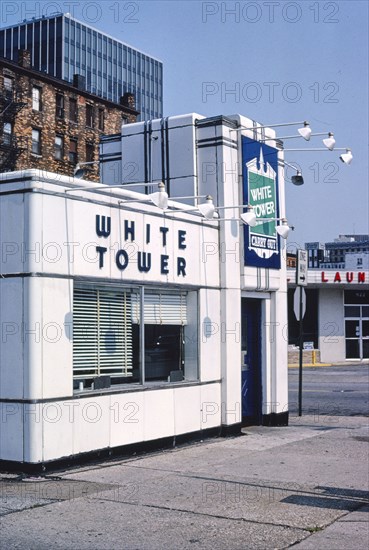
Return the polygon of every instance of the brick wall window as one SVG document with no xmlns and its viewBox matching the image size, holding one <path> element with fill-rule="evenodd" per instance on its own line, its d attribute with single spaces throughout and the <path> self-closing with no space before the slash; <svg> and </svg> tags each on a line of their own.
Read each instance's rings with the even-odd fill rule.
<svg viewBox="0 0 369 550">
<path fill-rule="evenodd" d="M 94 160 L 94 147 L 93 143 L 86 143 L 86 162 L 93 162 Z"/>
<path fill-rule="evenodd" d="M 4 122 L 3 129 L 3 144 L 9 146 L 11 145 L 12 137 L 12 124 L 9 122 Z"/>
<path fill-rule="evenodd" d="M 93 128 L 94 124 L 94 109 L 92 105 L 88 104 L 86 104 L 86 126 L 92 128 Z"/>
<path fill-rule="evenodd" d="M 57 93 L 56 96 L 56 117 L 60 119 L 64 119 L 64 95 L 62 94 Z"/>
<path fill-rule="evenodd" d="M 127 117 L 123 115 L 122 118 L 122 125 L 128 124 L 128 119 Z"/>
<path fill-rule="evenodd" d="M 36 86 L 33 86 L 32 91 L 32 109 L 36 111 L 40 111 L 42 110 L 41 93 L 41 88 Z"/>
<path fill-rule="evenodd" d="M 69 117 L 71 122 L 78 122 L 78 111 L 77 100 L 73 98 L 70 98 L 69 101 Z"/>
<path fill-rule="evenodd" d="M 64 140 L 63 136 L 57 135 L 55 136 L 54 151 L 54 155 L 55 159 L 62 160 L 63 160 L 64 148 Z"/>
<path fill-rule="evenodd" d="M 33 154 L 37 155 L 41 155 L 41 130 L 33 128 L 32 131 L 32 148 L 31 150 Z"/>
<path fill-rule="evenodd" d="M 99 130 L 104 131 L 104 110 L 103 108 L 99 108 L 98 115 L 98 126 Z"/>
<path fill-rule="evenodd" d="M 73 163 L 73 164 L 77 164 L 77 139 L 72 139 L 74 138 L 70 139 L 69 154 L 69 161 Z"/>
</svg>

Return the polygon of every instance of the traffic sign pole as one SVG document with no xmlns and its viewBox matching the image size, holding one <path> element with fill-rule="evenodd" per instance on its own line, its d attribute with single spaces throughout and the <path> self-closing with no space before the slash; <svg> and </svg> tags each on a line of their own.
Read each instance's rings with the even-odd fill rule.
<svg viewBox="0 0 369 550">
<path fill-rule="evenodd" d="M 299 289 L 300 294 L 299 313 L 299 379 L 298 402 L 298 414 L 301 418 L 302 414 L 302 381 L 303 349 L 303 288 L 301 285 Z"/>
<path fill-rule="evenodd" d="M 296 283 L 299 288 L 299 379 L 298 402 L 298 415 L 302 417 L 302 377 L 303 355 L 303 317 L 305 312 L 303 310 L 303 287 L 307 285 L 307 273 L 308 267 L 307 254 L 307 250 L 297 250 L 296 282 Z"/>
</svg>

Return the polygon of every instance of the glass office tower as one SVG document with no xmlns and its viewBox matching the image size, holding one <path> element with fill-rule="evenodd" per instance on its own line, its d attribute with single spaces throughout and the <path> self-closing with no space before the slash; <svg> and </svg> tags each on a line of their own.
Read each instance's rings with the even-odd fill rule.
<svg viewBox="0 0 369 550">
<path fill-rule="evenodd" d="M 136 107 L 140 114 L 139 121 L 161 117 L 163 113 L 163 67 L 160 61 L 121 42 L 73 18 L 68 14 L 59 14 L 39 19 L 33 19 L 11 27 L 0 29 L 0 56 L 14 61 L 18 61 L 18 49 L 28 49 L 31 53 L 31 62 L 33 68 L 69 82 L 73 81 L 73 74 L 83 75 L 86 80 L 86 90 L 106 99 L 116 102 L 127 92 L 133 93 L 136 101 Z"/>
</svg>

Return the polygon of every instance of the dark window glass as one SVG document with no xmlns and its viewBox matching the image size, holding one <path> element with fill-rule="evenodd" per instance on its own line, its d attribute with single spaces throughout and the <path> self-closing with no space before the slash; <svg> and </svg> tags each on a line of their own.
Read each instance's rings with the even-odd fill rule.
<svg viewBox="0 0 369 550">
<path fill-rule="evenodd" d="M 344 293 L 344 300 L 345 304 L 368 304 L 369 302 L 369 291 L 361 290 L 346 290 Z"/>
<path fill-rule="evenodd" d="M 88 104 L 86 104 L 86 126 L 92 128 L 93 128 L 94 124 L 94 109 L 92 105 Z"/>
<path fill-rule="evenodd" d="M 363 340 L 363 344 L 362 342 L 363 348 L 363 359 L 368 359 L 369 357 L 369 339 Z"/>
<path fill-rule="evenodd" d="M 32 53 L 32 36 L 33 28 L 32 24 L 28 24 L 27 27 L 27 50 L 31 51 Z"/>
<path fill-rule="evenodd" d="M 93 162 L 94 160 L 94 145 L 91 143 L 86 143 L 86 162 Z"/>
<path fill-rule="evenodd" d="M 76 139 L 72 139 L 70 140 L 69 155 L 69 161 L 73 163 L 73 164 L 77 164 L 77 141 Z"/>
<path fill-rule="evenodd" d="M 104 131 L 104 110 L 103 108 L 99 108 L 99 118 L 98 120 L 99 130 Z"/>
<path fill-rule="evenodd" d="M 348 320 L 349 321 L 345 321 L 345 333 L 346 338 L 358 338 L 360 335 L 360 321 Z"/>
<path fill-rule="evenodd" d="M 56 117 L 60 119 L 64 119 L 64 95 L 62 94 L 58 94 L 57 92 L 56 97 Z"/>
<path fill-rule="evenodd" d="M 41 69 L 42 71 L 46 71 L 48 67 L 47 66 L 48 36 L 48 28 L 49 20 L 44 19 L 41 23 L 41 46 L 42 44 L 41 51 Z"/>
<path fill-rule="evenodd" d="M 11 45 L 12 47 L 11 40 L 11 29 L 8 29 L 6 32 L 6 57 L 9 59 L 11 59 Z"/>
<path fill-rule="evenodd" d="M 360 317 L 360 306 L 345 306 L 345 317 Z"/>
<path fill-rule="evenodd" d="M 359 347 L 359 340 L 346 340 L 346 358 L 349 359 L 358 359 L 360 358 Z"/>
<path fill-rule="evenodd" d="M 38 70 L 40 70 L 40 22 L 35 22 L 34 27 L 34 67 Z"/>
<path fill-rule="evenodd" d="M 40 155 L 41 153 L 41 131 L 38 129 L 33 128 L 32 131 L 32 149 L 31 149 L 33 154 Z"/>
<path fill-rule="evenodd" d="M 14 83 L 12 78 L 10 77 L 4 76 L 4 93 L 6 98 L 11 98 L 13 95 Z"/>
<path fill-rule="evenodd" d="M 63 159 L 63 155 L 64 151 L 63 152 L 64 147 L 64 143 L 63 136 L 56 135 L 55 138 L 54 151 L 54 155 L 56 159 L 61 160 Z"/>
<path fill-rule="evenodd" d="M 56 28 L 56 49 L 55 70 L 55 76 L 58 78 L 62 78 L 62 19 L 61 17 L 57 19 Z M 64 73 L 63 78 L 68 79 L 68 75 Z M 66 22 L 67 25 L 67 19 Z"/>
<path fill-rule="evenodd" d="M 77 100 L 73 98 L 70 98 L 69 101 L 69 115 L 70 121 L 74 122 L 78 122 L 78 113 Z"/>
<path fill-rule="evenodd" d="M 3 126 L 3 144 L 9 146 L 11 145 L 12 137 L 12 126 L 10 122 L 5 122 Z"/>
<path fill-rule="evenodd" d="M 49 45 L 50 43 L 49 52 L 49 63 L 48 70 L 49 74 L 53 75 L 54 77 L 55 71 L 55 65 L 54 67 L 55 59 L 54 51 L 55 35 L 55 28 L 54 21 L 50 21 L 49 30 Z"/>
<path fill-rule="evenodd" d="M 14 28 L 16 29 L 13 29 L 13 59 L 16 63 L 18 60 L 18 54 L 19 50 L 18 49 L 18 28 Z"/>
<path fill-rule="evenodd" d="M 145 376 L 147 380 L 167 380 L 171 371 L 183 370 L 184 357 L 183 350 L 183 326 L 161 325 L 153 325 L 145 324 Z"/>
<path fill-rule="evenodd" d="M 0 55 L 1 57 L 5 57 L 4 46 L 4 31 L 0 31 Z"/>
</svg>

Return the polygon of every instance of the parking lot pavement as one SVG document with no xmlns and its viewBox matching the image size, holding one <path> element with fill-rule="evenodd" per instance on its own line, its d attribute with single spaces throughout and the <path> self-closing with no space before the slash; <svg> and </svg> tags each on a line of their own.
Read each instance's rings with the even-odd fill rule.
<svg viewBox="0 0 369 550">
<path fill-rule="evenodd" d="M 369 438 L 368 419 L 363 417 L 318 417 L 312 416 L 291 418 L 291 426 L 278 428 L 260 427 L 244 428 L 243 436 L 224 439 L 218 438 L 159 452 L 86 466 L 37 478 L 8 476 L 2 481 L 0 531 L 3 548 L 118 549 L 196 548 L 201 549 L 289 548 L 292 544 L 302 548 L 341 548 L 335 544 L 346 542 L 345 549 L 362 548 L 368 532 L 368 446 Z"/>
</svg>

